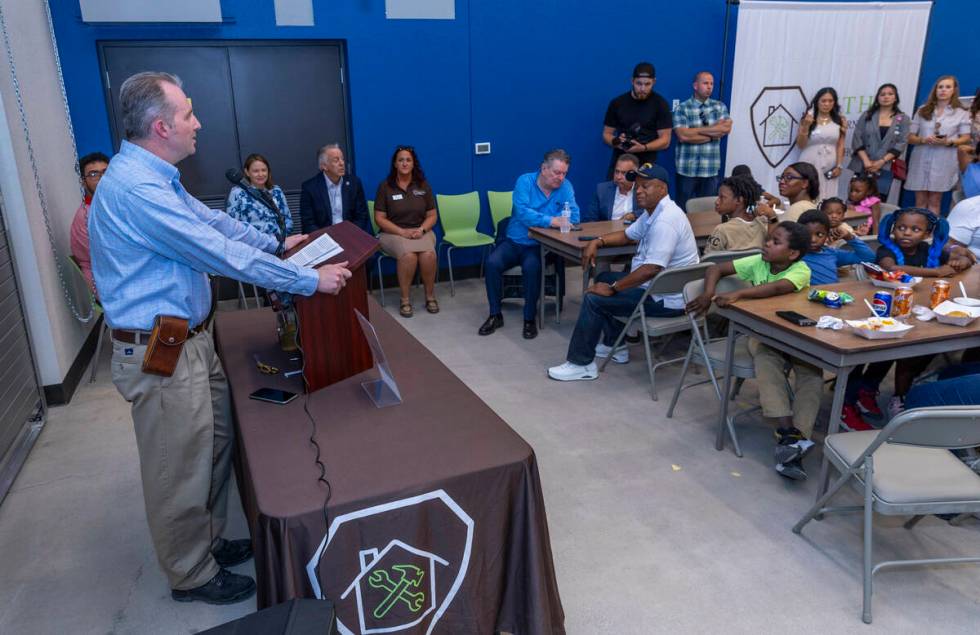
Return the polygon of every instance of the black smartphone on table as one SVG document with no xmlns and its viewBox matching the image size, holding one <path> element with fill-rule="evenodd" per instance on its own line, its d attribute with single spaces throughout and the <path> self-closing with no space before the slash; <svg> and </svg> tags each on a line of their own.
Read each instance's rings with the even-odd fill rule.
<svg viewBox="0 0 980 635">
<path fill-rule="evenodd" d="M 283 405 L 288 403 L 297 397 L 296 393 L 278 389 L 266 388 L 260 388 L 249 395 L 249 398 L 262 401 Z"/>
<path fill-rule="evenodd" d="M 776 315 L 781 318 L 799 326 L 816 326 L 816 321 L 806 316 L 794 311 L 776 311 Z"/>
</svg>

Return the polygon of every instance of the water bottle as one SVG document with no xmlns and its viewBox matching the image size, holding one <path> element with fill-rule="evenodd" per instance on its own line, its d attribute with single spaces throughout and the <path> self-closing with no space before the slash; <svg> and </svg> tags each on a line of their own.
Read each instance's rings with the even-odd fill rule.
<svg viewBox="0 0 980 635">
<path fill-rule="evenodd" d="M 571 211 L 569 202 L 566 201 L 563 206 L 561 217 L 560 230 L 561 233 L 569 233 L 571 230 Z"/>
</svg>

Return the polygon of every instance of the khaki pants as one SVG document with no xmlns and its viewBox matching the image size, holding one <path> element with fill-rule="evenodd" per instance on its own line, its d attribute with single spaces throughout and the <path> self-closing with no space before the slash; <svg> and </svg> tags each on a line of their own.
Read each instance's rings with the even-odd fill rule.
<svg viewBox="0 0 980 635">
<path fill-rule="evenodd" d="M 228 385 L 209 330 L 186 341 L 173 376 L 165 377 L 142 373 L 141 364 L 146 347 L 113 340 L 112 377 L 117 389 L 131 405 L 139 456 L 147 520 L 158 560 L 173 589 L 188 590 L 205 584 L 220 571 L 210 551 L 224 530 L 227 513 L 227 499 L 233 443 Z"/>
<path fill-rule="evenodd" d="M 793 425 L 802 432 L 807 438 L 811 437 L 820 404 L 823 387 L 823 374 L 820 368 L 807 363 L 769 347 L 750 336 L 748 340 L 748 348 L 753 359 L 762 409 L 765 417 L 776 418 L 793 416 Z M 784 371 L 787 361 L 791 365 L 795 378 L 793 390 L 795 397 L 791 402 Z"/>
</svg>

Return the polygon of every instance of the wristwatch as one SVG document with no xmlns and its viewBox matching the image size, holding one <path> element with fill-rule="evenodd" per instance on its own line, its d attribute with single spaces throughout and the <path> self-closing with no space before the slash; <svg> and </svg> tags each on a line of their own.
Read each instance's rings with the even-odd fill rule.
<svg viewBox="0 0 980 635">
<path fill-rule="evenodd" d="M 618 293 L 617 284 L 618 281 L 614 281 L 613 283 L 609 285 L 610 290 L 615 294 Z"/>
</svg>

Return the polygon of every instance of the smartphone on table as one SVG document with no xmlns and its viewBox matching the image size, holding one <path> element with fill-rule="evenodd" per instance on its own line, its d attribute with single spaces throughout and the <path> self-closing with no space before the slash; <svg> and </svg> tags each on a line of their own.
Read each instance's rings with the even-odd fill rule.
<svg viewBox="0 0 980 635">
<path fill-rule="evenodd" d="M 268 388 L 260 388 L 249 395 L 249 398 L 262 401 L 283 405 L 288 403 L 297 397 L 296 393 L 278 389 Z"/>
</svg>

